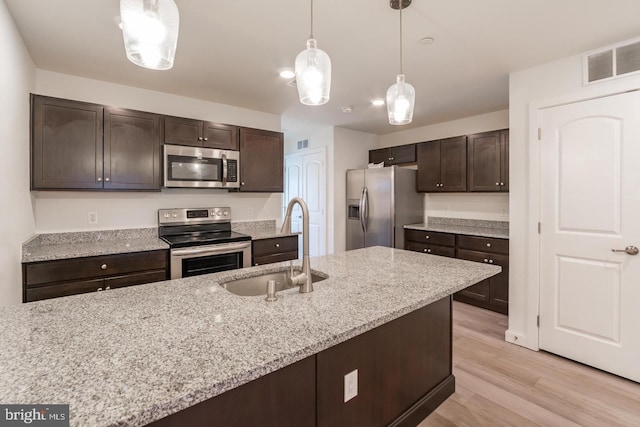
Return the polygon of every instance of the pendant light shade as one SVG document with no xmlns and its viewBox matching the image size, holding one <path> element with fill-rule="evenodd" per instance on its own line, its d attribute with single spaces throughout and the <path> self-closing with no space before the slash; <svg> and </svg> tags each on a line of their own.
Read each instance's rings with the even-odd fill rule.
<svg viewBox="0 0 640 427">
<path fill-rule="evenodd" d="M 389 87 L 386 98 L 387 102 L 388 117 L 390 125 L 404 125 L 412 122 L 415 100 L 415 90 L 413 86 L 405 81 L 405 76 L 403 72 L 402 25 L 402 9 L 409 6 L 412 0 L 392 0 L 389 5 L 395 9 L 399 9 L 400 21 L 400 74 L 397 75 L 396 83 Z"/>
<path fill-rule="evenodd" d="M 120 12 L 124 42 L 127 58 L 135 64 L 145 68 L 156 70 L 166 70 L 173 67 L 179 29 L 179 11 L 173 0 L 120 0 Z"/>
<path fill-rule="evenodd" d="M 321 105 L 329 102 L 331 81 L 331 62 L 327 53 L 317 48 L 316 39 L 309 39 L 307 42 L 307 49 L 298 54 L 295 61 L 295 69 L 296 79 L 299 97 L 301 103 L 307 105 Z"/>
<path fill-rule="evenodd" d="M 313 0 L 311 0 L 311 29 L 310 36 L 306 44 L 307 48 L 298 54 L 295 61 L 295 72 L 299 98 L 301 103 L 307 105 L 321 105 L 329 102 L 331 81 L 331 62 L 327 53 L 322 50 L 317 48 L 317 43 L 313 35 Z"/>
</svg>

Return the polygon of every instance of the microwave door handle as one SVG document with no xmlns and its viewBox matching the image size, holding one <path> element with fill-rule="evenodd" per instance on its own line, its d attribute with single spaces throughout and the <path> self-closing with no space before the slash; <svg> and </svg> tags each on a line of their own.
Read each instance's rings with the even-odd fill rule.
<svg viewBox="0 0 640 427">
<path fill-rule="evenodd" d="M 226 185 L 228 178 L 228 163 L 227 158 L 225 154 L 221 154 L 222 164 L 222 183 Z"/>
</svg>

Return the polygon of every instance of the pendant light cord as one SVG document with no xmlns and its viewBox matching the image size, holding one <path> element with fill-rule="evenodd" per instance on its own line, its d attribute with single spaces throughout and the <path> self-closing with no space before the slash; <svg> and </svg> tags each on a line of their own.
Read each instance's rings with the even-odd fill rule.
<svg viewBox="0 0 640 427">
<path fill-rule="evenodd" d="M 399 0 L 400 20 L 400 74 L 403 74 L 403 39 L 402 22 L 402 18 L 403 0 Z"/>
<path fill-rule="evenodd" d="M 310 16 L 311 22 L 310 28 L 311 27 L 310 39 L 312 39 L 314 38 L 313 33 L 313 0 L 311 0 L 311 12 Z"/>
</svg>

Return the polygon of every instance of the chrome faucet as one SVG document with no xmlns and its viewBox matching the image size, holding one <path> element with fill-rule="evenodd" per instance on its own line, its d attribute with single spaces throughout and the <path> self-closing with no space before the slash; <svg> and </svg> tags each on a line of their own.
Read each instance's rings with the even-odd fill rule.
<svg viewBox="0 0 640 427">
<path fill-rule="evenodd" d="M 303 221 L 303 251 L 302 272 L 296 275 L 291 275 L 290 278 L 292 285 L 300 285 L 300 293 L 308 293 L 313 291 L 312 281 L 310 268 L 309 251 L 309 214 L 307 205 L 302 198 L 294 197 L 288 204 L 285 217 L 281 231 L 283 233 L 291 233 L 291 217 L 293 208 L 296 203 L 301 206 Z"/>
</svg>

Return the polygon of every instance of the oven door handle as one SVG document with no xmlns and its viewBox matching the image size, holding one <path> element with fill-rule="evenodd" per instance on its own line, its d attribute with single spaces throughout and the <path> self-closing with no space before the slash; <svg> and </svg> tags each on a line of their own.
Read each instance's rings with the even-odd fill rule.
<svg viewBox="0 0 640 427">
<path fill-rule="evenodd" d="M 248 243 L 221 244 L 213 246 L 209 246 L 192 249 L 175 249 L 171 251 L 171 256 L 177 256 L 181 257 L 193 255 L 202 256 L 229 253 L 246 249 L 251 246 L 251 242 L 246 242 Z"/>
</svg>

